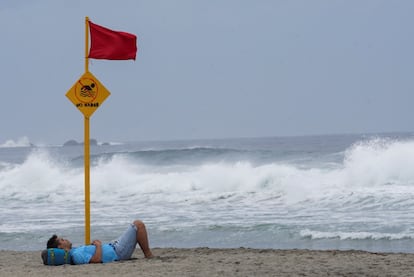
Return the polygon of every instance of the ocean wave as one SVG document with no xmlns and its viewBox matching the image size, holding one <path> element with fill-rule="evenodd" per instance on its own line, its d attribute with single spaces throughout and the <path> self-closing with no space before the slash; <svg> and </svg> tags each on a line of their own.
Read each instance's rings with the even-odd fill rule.
<svg viewBox="0 0 414 277">
<path fill-rule="evenodd" d="M 344 174 L 343 179 L 350 184 L 364 184 L 365 186 L 386 185 L 414 185 L 414 172 L 409 166 L 414 163 L 414 141 L 410 140 L 404 141 L 399 141 L 388 139 L 379 138 L 371 140 L 358 142 L 353 145 L 346 150 L 343 166 L 344 168 Z"/>
<path fill-rule="evenodd" d="M 390 233 L 368 232 L 349 232 L 331 231 L 333 232 L 315 231 L 307 229 L 300 231 L 300 237 L 308 239 L 328 239 L 351 240 L 395 240 L 414 239 L 414 233 Z"/>
<path fill-rule="evenodd" d="M 20 138 L 19 138 L 16 140 L 10 139 L 8 140 L 2 144 L 0 144 L 0 148 L 8 148 L 25 147 L 31 147 L 33 146 L 28 138 L 29 137 L 24 136 Z"/>
<path fill-rule="evenodd" d="M 287 204 L 309 201 L 318 205 L 343 205 L 351 207 L 370 207 L 374 209 L 377 205 L 393 207 L 412 205 L 408 197 L 414 196 L 414 172 L 411 167 L 414 162 L 414 141 L 384 141 L 372 140 L 353 145 L 344 152 L 343 162 L 325 167 L 316 167 L 304 168 L 283 160 L 257 164 L 249 159 L 248 151 L 225 148 L 202 148 L 151 150 L 104 153 L 92 155 L 91 172 L 91 183 L 100 187 L 105 193 L 105 197 L 127 196 L 131 194 L 148 193 L 168 194 L 175 193 L 206 193 L 213 199 L 232 199 L 226 195 L 249 197 L 250 193 L 273 197 Z M 49 153 L 47 149 L 34 149 L 22 164 L 11 165 L 6 163 L 0 166 L 0 198 L 15 193 L 23 195 L 47 194 L 70 187 L 76 187 L 80 193 L 83 187 L 83 156 L 69 161 Z M 113 188 L 117 188 L 113 194 L 108 194 Z"/>
<path fill-rule="evenodd" d="M 185 165 L 202 164 L 208 162 L 233 161 L 246 160 L 254 158 L 251 151 L 223 148 L 205 147 L 187 147 L 189 148 L 165 149 L 147 149 L 135 151 L 121 150 L 123 151 L 115 150 L 91 155 L 91 160 L 93 161 L 110 160 L 115 157 L 121 156 L 129 159 L 133 162 L 155 166 Z M 80 160 L 84 158 L 80 156 L 73 160 Z"/>
</svg>

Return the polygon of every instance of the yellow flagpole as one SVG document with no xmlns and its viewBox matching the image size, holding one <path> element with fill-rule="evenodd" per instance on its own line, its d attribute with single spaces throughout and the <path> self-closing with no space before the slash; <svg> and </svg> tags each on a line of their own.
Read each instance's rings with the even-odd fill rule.
<svg viewBox="0 0 414 277">
<path fill-rule="evenodd" d="M 90 245 L 90 150 L 89 127 L 89 117 L 84 116 L 84 150 L 85 184 L 85 245 Z M 88 68 L 89 60 L 88 62 L 89 40 L 89 28 L 88 23 L 89 19 L 87 16 L 85 19 L 85 73 L 88 72 Z"/>
<path fill-rule="evenodd" d="M 85 172 L 85 245 L 89 245 L 90 243 L 90 167 L 89 169 L 90 164 L 89 137 L 89 117 L 85 116 L 84 129 L 85 129 L 84 140 L 84 148 L 85 156 L 84 154 Z"/>
<path fill-rule="evenodd" d="M 89 63 L 88 59 L 89 51 L 89 26 L 88 21 L 89 23 L 89 17 L 85 17 L 85 73 L 89 71 L 88 68 Z"/>
</svg>

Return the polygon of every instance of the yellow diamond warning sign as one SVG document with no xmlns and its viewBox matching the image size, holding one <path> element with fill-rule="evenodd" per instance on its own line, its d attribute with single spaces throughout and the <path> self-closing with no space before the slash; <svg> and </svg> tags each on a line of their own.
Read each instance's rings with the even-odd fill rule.
<svg viewBox="0 0 414 277">
<path fill-rule="evenodd" d="M 80 78 L 72 87 L 66 94 L 69 99 L 86 117 L 90 117 L 93 113 L 105 100 L 110 94 L 110 93 L 99 81 L 92 73 L 86 71 Z"/>
</svg>

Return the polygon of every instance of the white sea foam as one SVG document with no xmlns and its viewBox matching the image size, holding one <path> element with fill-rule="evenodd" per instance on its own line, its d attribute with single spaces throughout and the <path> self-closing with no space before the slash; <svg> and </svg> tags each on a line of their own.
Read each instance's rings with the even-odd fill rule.
<svg viewBox="0 0 414 277">
<path fill-rule="evenodd" d="M 2 144 L 0 144 L 0 147 L 3 148 L 21 147 L 30 147 L 31 145 L 30 141 L 29 141 L 28 137 L 24 136 L 22 137 L 21 137 L 16 140 L 14 140 L 10 139 L 5 142 Z"/>
<path fill-rule="evenodd" d="M 82 179 L 81 171 L 77 169 L 69 168 L 63 164 L 52 159 L 46 151 L 42 150 L 34 150 L 22 164 L 9 165 L 8 167 L 0 171 L 0 198 L 7 199 L 11 198 L 22 201 L 54 196 L 60 196 L 61 200 L 65 198 L 73 198 L 77 191 L 80 192 L 73 184 L 80 183 Z"/>
<path fill-rule="evenodd" d="M 347 150 L 344 165 L 344 180 L 348 186 L 355 184 L 360 186 L 393 185 L 399 185 L 414 186 L 414 172 L 411 167 L 414 162 L 414 141 L 396 141 L 381 139 L 376 139 L 365 142 L 357 143 Z"/>
<path fill-rule="evenodd" d="M 317 168 L 303 169 L 292 164 L 276 162 L 256 166 L 248 161 L 207 163 L 199 165 L 189 166 L 174 165 L 159 167 L 155 165 L 147 165 L 125 154 L 115 154 L 111 158 L 101 159 L 91 168 L 91 183 L 96 189 L 96 193 L 101 193 L 107 197 L 140 193 L 178 193 L 198 191 L 202 193 L 252 193 L 279 194 L 288 204 L 308 200 L 316 200 L 346 193 L 371 193 L 379 195 L 401 191 L 405 193 L 414 193 L 414 172 L 411 166 L 414 162 L 414 142 L 371 141 L 354 145 L 346 151 L 343 163 L 333 168 Z M 22 164 L 3 166 L 0 172 L 0 197 L 18 194 L 29 198 L 61 190 L 81 192 L 83 187 L 83 168 L 72 167 L 67 163 L 53 157 L 44 149 L 35 149 Z"/>
<path fill-rule="evenodd" d="M 394 233 L 365 232 L 344 232 L 336 231 L 332 232 L 314 231 L 307 229 L 300 231 L 300 235 L 304 238 L 315 239 L 329 239 L 352 240 L 364 240 L 368 239 L 375 240 L 392 240 L 413 239 L 414 237 L 414 232 L 404 232 L 396 234 Z"/>
</svg>

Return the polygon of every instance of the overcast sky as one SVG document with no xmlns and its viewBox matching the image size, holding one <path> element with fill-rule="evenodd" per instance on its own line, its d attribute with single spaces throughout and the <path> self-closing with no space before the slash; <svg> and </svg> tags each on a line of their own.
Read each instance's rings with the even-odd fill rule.
<svg viewBox="0 0 414 277">
<path fill-rule="evenodd" d="M 95 23 L 112 29 L 135 33 L 138 37 L 138 53 L 136 61 L 117 61 L 91 60 L 89 69 L 112 94 L 92 116 L 90 136 L 101 141 L 123 141 L 271 136 L 402 131 L 414 131 L 414 15 L 414 0 L 253 0 L 165 1 L 42 0 L 0 0 L 0 67 L 1 75 L 0 144 L 7 140 L 27 136 L 33 143 L 62 143 L 69 139 L 83 140 L 83 116 L 66 97 L 66 93 L 84 72 L 84 24 L 86 15 Z"/>
</svg>

